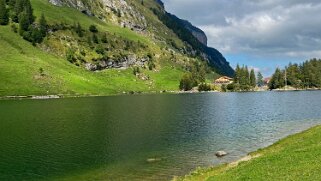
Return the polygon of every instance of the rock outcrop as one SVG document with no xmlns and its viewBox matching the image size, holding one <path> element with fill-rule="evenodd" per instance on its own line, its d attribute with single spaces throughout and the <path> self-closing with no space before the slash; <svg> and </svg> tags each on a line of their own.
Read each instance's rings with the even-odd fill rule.
<svg viewBox="0 0 321 181">
<path fill-rule="evenodd" d="M 189 30 L 193 35 L 195 37 L 199 40 L 202 44 L 207 46 L 207 37 L 205 33 L 200 29 L 196 27 L 189 22 L 185 20 L 182 20 L 182 22 L 187 30 Z"/>
<path fill-rule="evenodd" d="M 161 0 L 152 0 L 155 2 L 144 3 L 144 1 L 116 0 L 48 0 L 51 4 L 58 6 L 66 6 L 74 8 L 89 16 L 94 16 L 103 21 L 110 22 L 143 34 L 150 37 L 156 37 L 167 45 L 165 45 L 168 49 L 172 46 L 185 55 L 192 57 L 197 57 L 206 61 L 219 73 L 224 75 L 233 76 L 234 71 L 221 53 L 215 49 L 207 46 L 207 38 L 204 32 L 187 21 L 179 18 L 174 15 L 167 13 Z M 104 60 L 94 61 L 85 65 L 88 70 L 98 70 L 108 68 L 126 68 L 130 66 L 144 64 L 141 60 L 137 59 L 133 62 L 131 57 L 127 57 L 114 60 Z M 182 43 L 180 47 L 167 35 L 167 30 L 171 30 L 171 33 L 175 33 Z M 154 23 L 154 18 L 158 18 L 163 23 L 164 27 L 160 28 L 166 34 L 158 37 L 157 27 L 159 22 Z M 152 15 L 147 11 L 151 11 L 155 14 Z M 154 3 L 153 6 L 149 4 Z M 151 17 L 154 15 L 158 17 Z"/>
<path fill-rule="evenodd" d="M 138 32 L 142 32 L 146 30 L 147 24 L 145 17 L 125 0 L 87 0 L 49 0 L 50 3 L 57 6 L 66 6 L 78 9 L 80 11 L 90 16 L 95 16 L 106 21 L 110 21 L 123 27 L 126 27 Z"/>
<path fill-rule="evenodd" d="M 133 54 L 134 55 L 129 55 L 125 57 L 119 59 L 115 59 L 101 60 L 95 63 L 86 63 L 85 66 L 86 69 L 91 71 L 95 71 L 99 70 L 115 68 L 118 69 L 126 69 L 132 66 L 143 67 L 145 66 L 145 62 L 146 64 L 149 60 L 149 57 L 137 58 L 137 56 Z"/>
</svg>

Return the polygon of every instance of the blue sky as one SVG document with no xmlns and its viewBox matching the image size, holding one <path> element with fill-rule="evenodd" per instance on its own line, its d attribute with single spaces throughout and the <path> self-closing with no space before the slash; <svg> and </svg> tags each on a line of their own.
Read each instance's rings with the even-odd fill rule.
<svg viewBox="0 0 321 181">
<path fill-rule="evenodd" d="M 270 76 L 276 67 L 284 67 L 290 62 L 295 63 L 299 63 L 311 58 L 321 58 L 321 0 L 291 0 L 287 1 L 283 0 L 223 0 L 163 0 L 167 11 L 176 15 L 181 18 L 188 20 L 195 25 L 203 30 L 208 35 L 208 44 L 222 52 L 234 68 L 237 63 L 241 65 L 244 64 L 257 70 L 262 72 L 265 76 Z"/>
</svg>

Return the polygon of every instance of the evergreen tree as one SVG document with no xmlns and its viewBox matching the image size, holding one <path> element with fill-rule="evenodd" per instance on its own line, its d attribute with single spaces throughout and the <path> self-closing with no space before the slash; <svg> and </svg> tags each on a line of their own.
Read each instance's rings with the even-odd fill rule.
<svg viewBox="0 0 321 181">
<path fill-rule="evenodd" d="M 238 63 L 235 70 L 234 83 L 239 84 L 240 84 L 241 70 L 239 65 Z"/>
<path fill-rule="evenodd" d="M 251 69 L 250 78 L 250 84 L 253 88 L 256 87 L 256 78 L 255 74 L 254 69 Z"/>
<path fill-rule="evenodd" d="M 35 18 L 33 14 L 33 10 L 31 5 L 30 0 L 23 0 L 25 1 L 24 6 L 24 10 L 26 13 L 27 18 L 29 22 L 29 24 L 32 24 L 34 22 Z"/>
<path fill-rule="evenodd" d="M 9 21 L 9 17 L 7 8 L 6 7 L 6 1 L 4 0 L 0 0 L 0 25 L 7 25 Z"/>
<path fill-rule="evenodd" d="M 7 0 L 7 5 L 8 5 L 10 10 L 13 10 L 16 3 L 16 0 Z"/>
<path fill-rule="evenodd" d="M 39 21 L 39 27 L 40 33 L 42 37 L 46 37 L 48 29 L 48 25 L 44 15 L 43 12 Z"/>
<path fill-rule="evenodd" d="M 244 75 L 245 76 L 244 81 L 244 85 L 249 85 L 250 83 L 250 75 L 249 70 L 247 66 L 245 66 Z"/>
<path fill-rule="evenodd" d="M 284 87 L 285 83 L 284 85 L 284 77 L 281 70 L 278 68 L 277 68 L 270 81 L 269 86 L 270 89 L 278 89 Z"/>
<path fill-rule="evenodd" d="M 40 43 L 42 42 L 44 37 L 40 29 L 36 28 L 31 27 L 33 28 L 30 29 L 31 35 L 31 39 L 29 41 L 33 43 L 35 45 L 36 43 Z"/>
<path fill-rule="evenodd" d="M 26 14 L 26 12 L 22 12 L 21 14 L 20 12 L 19 19 L 19 29 L 20 27 L 19 31 L 20 35 L 24 35 L 22 34 L 26 31 L 28 31 L 30 24 L 30 23 Z"/>
<path fill-rule="evenodd" d="M 13 4 L 14 3 L 13 7 L 12 7 L 13 9 L 13 13 L 12 11 L 11 17 L 12 21 L 17 23 L 19 22 L 19 18 L 20 14 L 24 9 L 24 0 L 12 0 L 10 4 Z"/>
<path fill-rule="evenodd" d="M 301 83 L 300 78 L 300 70 L 298 65 L 296 64 L 292 64 L 290 63 L 286 69 L 287 75 L 287 84 L 294 87 L 295 88 L 299 88 Z"/>
<path fill-rule="evenodd" d="M 258 71 L 257 78 L 257 83 L 259 87 L 262 87 L 264 84 L 263 76 L 260 71 L 259 73 Z"/>
</svg>

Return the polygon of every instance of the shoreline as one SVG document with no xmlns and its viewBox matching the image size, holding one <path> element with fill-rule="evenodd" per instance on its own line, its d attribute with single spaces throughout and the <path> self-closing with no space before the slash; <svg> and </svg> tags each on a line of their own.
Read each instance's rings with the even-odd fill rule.
<svg viewBox="0 0 321 181">
<path fill-rule="evenodd" d="M 73 95 L 67 94 L 61 94 L 41 95 L 14 95 L 0 96 L 0 100 L 23 100 L 27 99 L 36 100 L 60 99 L 65 98 L 76 98 L 97 97 L 104 97 L 134 95 L 149 95 L 170 94 L 174 94 L 172 95 L 179 94 L 192 94 L 213 93 L 236 93 L 257 92 L 291 92 L 312 91 L 321 91 L 321 89 L 277 89 L 273 90 L 264 90 L 244 91 L 227 92 L 219 91 L 201 91 L 201 92 L 193 90 L 191 91 L 169 91 L 165 90 L 161 91 L 141 92 L 140 91 L 134 92 L 124 92 L 116 94 L 102 94 L 98 95 L 90 94 L 77 94 Z"/>
<path fill-rule="evenodd" d="M 270 145 L 266 147 L 260 148 L 257 150 L 249 153 L 245 156 L 241 158 L 234 161 L 218 165 L 215 165 L 207 167 L 199 167 L 195 168 L 195 170 L 190 172 L 183 176 L 177 176 L 173 177 L 172 181 L 192 181 L 211 180 L 212 177 L 214 181 L 216 176 L 221 176 L 221 175 L 225 176 L 227 172 L 231 172 L 236 170 L 234 169 L 245 169 L 240 167 L 249 166 L 250 168 L 254 167 L 251 164 L 256 161 L 259 162 L 257 159 L 263 159 L 267 157 L 274 154 L 281 153 L 288 147 L 292 146 L 288 143 L 296 142 L 300 139 L 304 138 L 308 140 L 312 138 L 307 137 L 312 135 L 310 134 L 316 134 L 315 132 L 319 133 L 321 130 L 321 125 L 316 125 L 304 130 L 297 133 L 294 133 L 281 139 Z M 276 166 L 270 163 L 268 166 L 271 167 Z M 300 145 L 299 149 L 303 149 L 305 147 Z M 236 177 L 238 175 L 233 175 L 235 173 L 233 172 L 232 175 Z M 304 139 L 299 141 L 304 142 Z M 292 152 L 296 152 L 295 150 Z"/>
</svg>

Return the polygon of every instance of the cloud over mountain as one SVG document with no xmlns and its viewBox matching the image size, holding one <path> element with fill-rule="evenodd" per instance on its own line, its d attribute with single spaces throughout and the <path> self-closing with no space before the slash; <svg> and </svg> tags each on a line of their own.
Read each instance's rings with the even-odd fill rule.
<svg viewBox="0 0 321 181">
<path fill-rule="evenodd" d="M 209 38 L 209 45 L 214 47 L 226 54 L 234 54 L 241 53 L 253 57 L 259 57 L 266 56 L 283 58 L 296 58 L 305 59 L 313 57 L 321 57 L 321 2 L 317 0 L 293 0 L 289 1 L 279 0 L 235 0 L 231 1 L 221 0 L 163 0 L 168 11 L 174 12 L 181 17 L 189 20 L 205 31 Z"/>
</svg>

